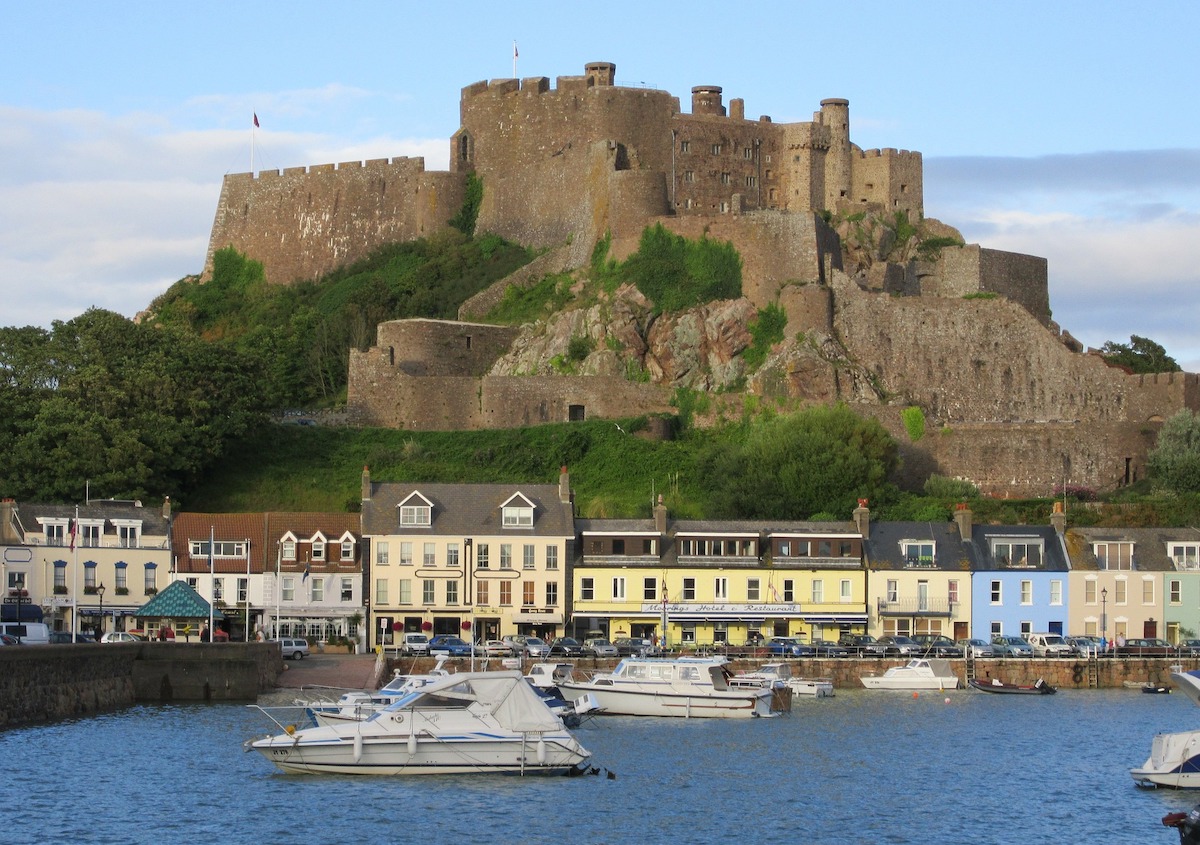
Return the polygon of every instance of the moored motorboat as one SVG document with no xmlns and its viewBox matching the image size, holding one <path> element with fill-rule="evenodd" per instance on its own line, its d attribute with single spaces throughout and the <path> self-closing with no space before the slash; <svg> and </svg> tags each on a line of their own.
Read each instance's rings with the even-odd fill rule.
<svg viewBox="0 0 1200 845">
<path fill-rule="evenodd" d="M 1055 694 L 1057 690 L 1040 678 L 1031 685 L 1012 684 L 992 678 L 987 680 L 972 679 L 968 682 L 971 687 L 977 690 L 990 693 L 1007 694 L 1042 695 Z"/>
<path fill-rule="evenodd" d="M 791 665 L 784 663 L 764 663 L 758 670 L 739 672 L 730 679 L 731 685 L 756 684 L 761 685 L 765 683 L 790 689 L 792 696 L 817 697 L 831 697 L 835 694 L 832 680 L 828 678 L 801 678 L 793 675 Z"/>
<path fill-rule="evenodd" d="M 256 750 L 284 772 L 296 774 L 317 773 L 396 775 L 481 773 L 567 773 L 580 770 L 591 756 L 547 706 L 518 670 L 456 673 L 430 681 L 363 719 L 303 728 L 283 724 L 272 716 L 270 708 L 251 705 L 270 716 L 281 732 L 244 743 L 245 750 Z"/>
<path fill-rule="evenodd" d="M 621 660 L 611 672 L 599 673 L 587 680 L 571 680 L 559 684 L 559 688 L 569 700 L 591 693 L 601 714 L 621 715 L 724 718 L 748 718 L 772 715 L 772 689 L 761 685 L 731 686 L 729 680 L 732 676 L 725 657 L 627 658 Z"/>
<path fill-rule="evenodd" d="M 863 685 L 869 689 L 900 690 L 943 690 L 958 689 L 959 679 L 952 669 L 948 660 L 940 658 L 915 658 L 903 666 L 895 666 L 887 669 L 882 676 L 866 675 L 861 678 Z"/>
<path fill-rule="evenodd" d="M 1136 784 L 1143 786 L 1196 789 L 1200 787 L 1200 730 L 1156 734 L 1153 739 L 1150 755 L 1142 766 L 1129 771 Z M 1193 672 L 1175 672 L 1170 676 L 1174 684 L 1194 703 L 1200 705 L 1200 678 Z"/>
</svg>

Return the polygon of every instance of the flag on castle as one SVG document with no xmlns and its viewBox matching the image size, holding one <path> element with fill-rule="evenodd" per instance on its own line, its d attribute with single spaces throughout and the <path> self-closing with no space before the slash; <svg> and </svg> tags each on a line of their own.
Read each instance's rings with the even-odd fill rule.
<svg viewBox="0 0 1200 845">
<path fill-rule="evenodd" d="M 519 57 L 518 46 L 516 40 L 513 43 L 513 58 L 515 59 Z"/>
<path fill-rule="evenodd" d="M 260 124 L 256 112 L 253 115 L 253 124 L 255 128 L 259 128 Z"/>
</svg>

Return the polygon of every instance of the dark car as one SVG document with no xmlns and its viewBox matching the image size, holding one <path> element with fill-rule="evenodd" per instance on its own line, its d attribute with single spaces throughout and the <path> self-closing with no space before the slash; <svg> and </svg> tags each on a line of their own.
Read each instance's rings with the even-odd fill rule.
<svg viewBox="0 0 1200 845">
<path fill-rule="evenodd" d="M 1200 656 L 1200 639 L 1184 639 L 1178 645 L 1178 651 L 1181 656 Z"/>
<path fill-rule="evenodd" d="M 1126 641 L 1124 645 L 1118 645 L 1116 649 L 1117 656 L 1148 656 L 1158 657 L 1173 656 L 1177 653 L 1175 647 L 1165 640 L 1156 638 L 1133 638 Z"/>
<path fill-rule="evenodd" d="M 85 634 L 80 633 L 74 634 L 68 631 L 54 631 L 49 633 L 49 643 L 54 644 L 87 643 L 96 643 L 95 639 Z"/>
<path fill-rule="evenodd" d="M 623 657 L 630 656 L 655 656 L 661 654 L 661 650 L 650 639 L 633 637 L 617 638 L 612 644 L 617 648 L 619 656 Z"/>
<path fill-rule="evenodd" d="M 844 658 L 852 656 L 850 650 L 829 640 L 812 640 L 811 647 L 817 657 L 836 658 Z"/>
<path fill-rule="evenodd" d="M 551 643 L 549 652 L 550 656 L 580 657 L 584 655 L 584 647 L 577 639 L 570 637 L 559 637 Z"/>
<path fill-rule="evenodd" d="M 900 656 L 907 657 L 920 655 L 923 651 L 922 646 L 914 640 L 909 637 L 901 635 L 887 635 L 878 639 L 879 644 L 884 645 L 886 656 Z"/>
<path fill-rule="evenodd" d="M 766 649 L 771 656 L 794 658 L 815 656 L 816 652 L 813 647 L 801 642 L 797 637 L 774 637 L 766 643 Z"/>
<path fill-rule="evenodd" d="M 839 639 L 839 645 L 849 650 L 855 655 L 868 657 L 883 657 L 886 653 L 886 647 L 873 636 L 864 634 L 844 634 Z"/>
<path fill-rule="evenodd" d="M 466 656 L 471 656 L 473 652 L 473 647 L 460 637 L 449 635 L 438 635 L 429 641 L 429 653 L 441 652 L 453 657 Z"/>
<path fill-rule="evenodd" d="M 943 658 L 960 658 L 964 656 L 964 650 L 947 637 L 935 635 L 918 635 L 912 638 L 924 647 L 923 656 Z"/>
</svg>

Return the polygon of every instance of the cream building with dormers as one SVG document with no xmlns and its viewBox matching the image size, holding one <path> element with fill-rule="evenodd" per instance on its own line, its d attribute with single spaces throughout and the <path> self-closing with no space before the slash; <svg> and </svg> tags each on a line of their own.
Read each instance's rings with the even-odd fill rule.
<svg viewBox="0 0 1200 845">
<path fill-rule="evenodd" d="M 4 527 L 0 549 L 6 616 L 21 605 L 8 604 L 9 599 L 29 600 L 21 614 L 35 613 L 53 630 L 103 633 L 136 628 L 133 613 L 170 581 L 170 500 L 160 509 L 143 507 L 141 501 L 92 500 L 80 505 L 20 504 L 7 499 L 0 506 L 0 522 Z"/>
<path fill-rule="evenodd" d="M 656 638 L 670 648 L 719 648 L 783 636 L 836 640 L 843 631 L 862 630 L 865 623 L 866 580 L 862 560 L 862 539 L 853 523 L 771 523 L 755 521 L 670 521 L 660 500 L 652 520 L 579 520 L 580 546 L 573 573 L 573 634 L 581 638 L 592 632 L 614 640 L 626 637 Z"/>
<path fill-rule="evenodd" d="M 568 568 L 574 554 L 574 514 L 568 474 L 564 466 L 557 484 L 465 484 L 372 482 L 366 467 L 362 476 L 362 534 L 368 549 L 365 574 L 370 646 L 392 647 L 402 631 L 455 635 L 472 642 L 519 634 L 536 635 L 548 640 L 563 634 L 570 599 Z"/>
</svg>

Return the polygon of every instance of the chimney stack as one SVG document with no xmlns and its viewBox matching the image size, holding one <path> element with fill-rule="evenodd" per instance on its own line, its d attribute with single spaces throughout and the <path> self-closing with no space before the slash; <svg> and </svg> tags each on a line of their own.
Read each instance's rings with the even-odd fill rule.
<svg viewBox="0 0 1200 845">
<path fill-rule="evenodd" d="M 1066 519 L 1065 509 L 1061 501 L 1054 502 L 1053 511 L 1051 517 L 1051 524 L 1057 533 L 1061 535 L 1065 533 Z"/>
<path fill-rule="evenodd" d="M 954 515 L 954 520 L 959 530 L 961 538 L 964 542 L 968 542 L 972 539 L 973 519 L 973 514 L 966 503 L 957 503 Z"/>
<path fill-rule="evenodd" d="M 371 486 L 369 469 L 368 465 L 364 465 L 361 478 L 361 484 L 360 497 L 363 502 L 370 501 L 371 497 Z"/>
<path fill-rule="evenodd" d="M 170 497 L 166 496 L 163 503 L 162 514 L 164 520 L 169 521 L 171 520 L 172 507 Z"/>
<path fill-rule="evenodd" d="M 560 502 L 566 504 L 572 502 L 568 469 L 566 465 L 562 465 L 560 470 L 559 489 Z"/>
<path fill-rule="evenodd" d="M 868 507 L 868 500 L 864 498 L 858 500 L 858 505 L 853 513 L 853 517 L 856 528 L 864 540 L 869 539 L 870 521 L 870 513 Z"/>
<path fill-rule="evenodd" d="M 662 494 L 659 494 L 654 509 L 655 530 L 661 535 L 665 536 L 667 532 L 667 523 L 668 511 L 664 503 Z"/>
</svg>

